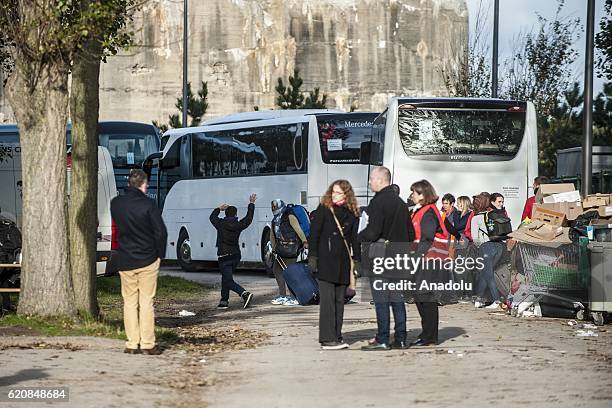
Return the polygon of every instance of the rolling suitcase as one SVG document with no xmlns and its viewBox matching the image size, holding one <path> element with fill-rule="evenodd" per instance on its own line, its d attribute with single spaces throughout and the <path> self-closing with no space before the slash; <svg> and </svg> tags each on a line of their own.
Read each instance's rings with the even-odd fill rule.
<svg viewBox="0 0 612 408">
<path fill-rule="evenodd" d="M 277 257 L 277 260 L 283 269 L 283 276 L 289 289 L 296 298 L 300 305 L 317 304 L 319 300 L 319 290 L 318 283 L 312 275 L 306 263 L 300 262 L 293 263 L 287 267 L 281 258 Z"/>
</svg>

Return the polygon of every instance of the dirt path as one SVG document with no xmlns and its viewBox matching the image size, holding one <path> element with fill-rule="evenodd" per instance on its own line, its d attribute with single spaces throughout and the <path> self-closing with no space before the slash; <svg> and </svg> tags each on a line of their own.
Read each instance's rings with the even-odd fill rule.
<svg viewBox="0 0 612 408">
<path fill-rule="evenodd" d="M 217 293 L 213 293 L 205 301 L 206 307 L 198 312 L 202 328 L 238 336 L 246 329 L 271 335 L 264 345 L 251 349 L 217 352 L 207 355 L 204 348 L 194 354 L 174 350 L 157 357 L 124 355 L 122 342 L 102 339 L 61 339 L 62 343 L 77 345 L 77 351 L 40 348 L 24 349 L 6 346 L 52 340 L 29 337 L 0 337 L 0 386 L 70 386 L 71 407 L 123 406 L 146 407 L 157 406 L 262 407 L 329 407 L 336 406 L 379 407 L 416 405 L 420 407 L 511 405 L 541 407 L 609 407 L 612 403 L 612 334 L 609 326 L 596 330 L 599 337 L 576 337 L 576 330 L 560 319 L 520 319 L 487 313 L 467 305 L 454 305 L 441 308 L 441 346 L 418 350 L 379 352 L 360 352 L 359 347 L 375 334 L 374 310 L 368 303 L 347 305 L 344 334 L 352 349 L 336 352 L 320 351 L 317 342 L 317 307 L 274 307 L 267 302 L 274 292 L 274 280 L 262 278 L 244 278 L 257 296 L 258 303 L 251 309 L 216 310 Z M 412 304 L 408 310 L 409 340 L 418 334 L 418 316 Z M 189 274 L 195 280 L 208 282 L 217 278 L 210 274 Z"/>
</svg>

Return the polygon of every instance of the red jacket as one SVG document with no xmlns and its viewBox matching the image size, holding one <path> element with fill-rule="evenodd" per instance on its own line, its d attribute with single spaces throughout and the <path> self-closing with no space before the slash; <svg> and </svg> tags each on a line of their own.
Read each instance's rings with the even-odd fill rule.
<svg viewBox="0 0 612 408">
<path fill-rule="evenodd" d="M 527 218 L 531 218 L 532 216 L 533 211 L 533 207 L 535 203 L 535 196 L 533 196 L 528 198 L 525 204 L 523 212 L 521 217 L 521 221 L 522 221 Z"/>
</svg>

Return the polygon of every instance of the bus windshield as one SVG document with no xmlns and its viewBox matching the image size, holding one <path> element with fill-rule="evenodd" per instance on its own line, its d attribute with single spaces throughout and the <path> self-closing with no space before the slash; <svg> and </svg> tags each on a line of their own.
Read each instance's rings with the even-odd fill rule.
<svg viewBox="0 0 612 408">
<path fill-rule="evenodd" d="M 503 160 L 509 160 L 517 154 L 525 131 L 526 111 L 520 111 L 471 109 L 405 108 L 400 107 L 398 114 L 398 123 L 400 140 L 405 152 L 409 156 L 456 155 L 477 155 L 496 156 Z"/>
<path fill-rule="evenodd" d="M 135 165 L 144 161 L 149 155 L 158 151 L 157 135 L 152 134 L 130 133 L 99 133 L 99 145 L 107 148 L 110 152 L 114 168 L 131 168 Z"/>
<path fill-rule="evenodd" d="M 352 113 L 348 114 L 327 114 L 317 115 L 317 121 L 320 145 L 323 162 L 327 164 L 360 164 L 360 151 L 361 143 L 367 141 L 371 141 L 373 120 L 377 117 L 378 113 L 365 113 L 361 114 Z"/>
</svg>

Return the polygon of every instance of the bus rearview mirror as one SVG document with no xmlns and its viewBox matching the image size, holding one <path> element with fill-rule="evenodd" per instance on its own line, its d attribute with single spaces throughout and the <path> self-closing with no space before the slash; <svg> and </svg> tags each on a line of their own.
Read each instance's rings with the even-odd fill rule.
<svg viewBox="0 0 612 408">
<path fill-rule="evenodd" d="M 147 157 L 141 164 L 140 167 L 147 175 L 150 179 L 152 171 L 153 166 L 157 163 L 162 156 L 162 152 L 155 152 Z"/>
</svg>

